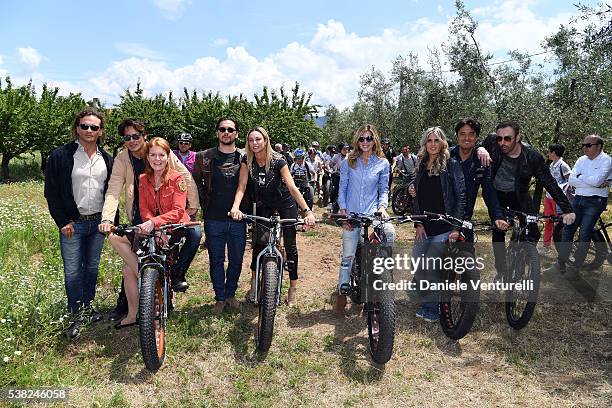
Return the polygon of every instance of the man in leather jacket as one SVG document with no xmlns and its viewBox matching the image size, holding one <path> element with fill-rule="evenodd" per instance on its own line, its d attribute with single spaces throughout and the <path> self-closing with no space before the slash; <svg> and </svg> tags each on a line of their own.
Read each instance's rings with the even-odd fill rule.
<svg viewBox="0 0 612 408">
<path fill-rule="evenodd" d="M 561 208 L 563 215 L 563 224 L 573 224 L 575 217 L 572 208 L 567 198 L 550 173 L 549 167 L 545 163 L 543 156 L 536 150 L 522 141 L 519 124 L 513 121 L 506 121 L 497 125 L 495 134 L 491 134 L 483 141 L 483 146 L 491 156 L 492 164 L 492 176 L 493 184 L 502 208 L 508 208 L 528 213 L 535 213 L 535 206 L 529 191 L 530 180 L 535 177 L 551 195 Z M 504 274 L 506 262 L 504 245 L 494 243 L 505 242 L 505 230 L 509 225 L 504 222 L 501 229 L 493 230 L 493 236 L 495 263 L 497 272 L 496 279 L 500 279 Z M 533 225 L 528 231 L 528 239 L 536 243 L 540 236 L 537 226 Z"/>
</svg>

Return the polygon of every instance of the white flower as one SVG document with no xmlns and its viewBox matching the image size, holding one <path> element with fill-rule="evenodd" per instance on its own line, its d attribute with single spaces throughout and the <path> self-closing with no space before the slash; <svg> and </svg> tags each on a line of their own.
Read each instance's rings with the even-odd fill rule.
<svg viewBox="0 0 612 408">
<path fill-rule="evenodd" d="M 0 319 L 0 323 L 6 323 L 6 319 L 2 318 L 4 319 Z"/>
<path fill-rule="evenodd" d="M 20 356 L 22 353 L 22 351 L 18 350 L 13 353 L 17 356 Z"/>
<path fill-rule="evenodd" d="M 10 359 L 8 356 L 4 356 L 3 361 L 6 363 L 8 363 Z"/>
</svg>

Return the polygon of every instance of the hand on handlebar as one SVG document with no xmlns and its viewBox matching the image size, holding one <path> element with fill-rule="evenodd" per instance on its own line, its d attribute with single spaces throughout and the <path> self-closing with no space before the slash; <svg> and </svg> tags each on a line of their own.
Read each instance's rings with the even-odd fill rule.
<svg viewBox="0 0 612 408">
<path fill-rule="evenodd" d="M 148 221 L 142 223 L 137 226 L 138 227 L 139 227 L 142 234 L 149 234 L 155 227 L 155 225 L 153 221 L 152 220 L 148 220 Z"/>
<path fill-rule="evenodd" d="M 416 224 L 415 237 L 415 241 L 421 241 L 428 237 L 427 236 L 423 225 L 418 224 L 417 226 Z"/>
<path fill-rule="evenodd" d="M 509 223 L 507 221 L 500 219 L 496 220 L 495 221 L 495 225 L 498 229 L 502 231 L 506 231 L 509 227 Z"/>
<path fill-rule="evenodd" d="M 111 222 L 106 221 L 108 222 L 103 222 L 99 224 L 98 228 L 99 232 L 105 234 L 105 235 L 109 235 L 111 233 L 114 226 L 115 225 Z"/>
<path fill-rule="evenodd" d="M 414 184 L 411 184 L 408 189 L 408 192 L 413 198 L 416 197 L 416 190 L 414 186 Z"/>
<path fill-rule="evenodd" d="M 453 243 L 457 241 L 460 235 L 458 231 L 453 229 L 449 235 L 449 242 Z"/>
<path fill-rule="evenodd" d="M 570 225 L 574 223 L 576 218 L 575 213 L 568 213 L 562 215 L 564 225 Z"/>
<path fill-rule="evenodd" d="M 387 213 L 386 208 L 382 207 L 379 210 L 380 213 L 382 218 L 385 219 L 389 218 L 389 214 Z"/>
<path fill-rule="evenodd" d="M 347 231 L 352 231 L 353 229 L 353 227 L 351 223 L 347 221 L 344 221 L 342 224 L 343 229 Z M 345 209 L 340 209 L 338 213 L 339 215 L 343 216 L 347 216 L 347 214 Z"/>
<path fill-rule="evenodd" d="M 307 227 L 310 227 L 314 225 L 316 221 L 316 219 L 312 211 L 308 212 L 308 213 L 304 219 L 305 222 Z"/>
<path fill-rule="evenodd" d="M 243 217 L 243 215 L 241 211 L 240 210 L 233 207 L 228 214 L 228 215 L 232 217 L 233 220 L 237 221 L 241 221 Z"/>
</svg>

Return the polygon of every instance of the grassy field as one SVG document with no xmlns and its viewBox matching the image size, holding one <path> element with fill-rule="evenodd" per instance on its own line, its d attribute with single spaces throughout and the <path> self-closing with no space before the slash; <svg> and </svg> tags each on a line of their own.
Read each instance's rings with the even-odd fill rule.
<svg viewBox="0 0 612 408">
<path fill-rule="evenodd" d="M 143 369 L 136 328 L 115 332 L 107 321 L 89 326 L 75 343 L 66 341 L 62 331 L 67 327 L 63 278 L 57 231 L 47 212 L 40 180 L 0 185 L 0 367 L 0 388 L 45 386 L 70 388 L 69 405 L 101 407 L 226 406 L 270 407 L 283 406 L 407 406 L 480 407 L 501 406 L 600 407 L 612 404 L 612 316 L 609 303 L 539 304 L 531 323 L 519 333 L 507 327 L 502 304 L 483 304 L 472 332 L 458 343 L 447 340 L 437 324 L 428 324 L 415 317 L 416 305 L 401 297 L 397 300 L 397 332 L 393 358 L 385 367 L 376 365 L 368 358 L 366 321 L 358 307 L 350 307 L 345 315 L 334 314 L 330 308 L 339 264 L 340 232 L 335 226 L 319 225 L 315 231 L 299 234 L 300 262 L 300 307 L 291 309 L 283 305 L 278 311 L 272 348 L 263 362 L 254 352 L 254 334 L 258 310 L 246 304 L 219 317 L 210 314 L 214 300 L 208 270 L 207 252 L 199 252 L 187 277 L 192 287 L 178 298 L 177 309 L 169 318 L 167 360 L 155 375 Z M 100 270 L 97 307 L 104 311 L 112 310 L 120 278 L 120 261 L 105 244 Z M 245 257 L 238 295 L 241 300 L 248 287 L 250 250 Z M 403 225 L 398 234 L 400 242 L 410 245 L 411 227 Z M 14 174 L 29 174 L 19 167 Z M 608 266 L 600 273 L 611 276 Z"/>
</svg>

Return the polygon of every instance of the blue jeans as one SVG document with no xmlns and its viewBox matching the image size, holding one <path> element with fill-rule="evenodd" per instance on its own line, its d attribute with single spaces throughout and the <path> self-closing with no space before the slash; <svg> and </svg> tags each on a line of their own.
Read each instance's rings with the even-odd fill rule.
<svg viewBox="0 0 612 408">
<path fill-rule="evenodd" d="M 446 254 L 448 247 L 447 243 L 451 231 L 437 235 L 426 237 L 424 240 L 416 242 L 413 248 L 413 258 L 423 257 L 424 259 L 442 257 Z M 439 283 L 441 271 L 434 269 L 419 267 L 415 272 L 413 280 L 416 284 L 418 289 L 420 280 L 426 280 L 432 283 Z M 421 304 L 421 308 L 437 315 L 439 314 L 439 292 L 430 290 L 421 296 L 424 300 Z"/>
<path fill-rule="evenodd" d="M 576 230 L 580 228 L 577 248 L 574 254 L 575 261 L 574 266 L 579 269 L 584 263 L 590 242 L 593 230 L 598 219 L 607 206 L 607 197 L 588 196 L 588 197 L 576 195 L 572 204 L 576 219 L 574 223 L 570 225 L 564 225 L 562 233 L 562 242 L 559 243 L 559 264 L 562 270 L 564 268 L 570 254 L 570 250 Z"/>
<path fill-rule="evenodd" d="M 229 298 L 234 297 L 237 288 L 241 270 L 246 243 L 246 225 L 244 222 L 205 220 L 205 229 L 210 267 L 210 273 L 216 301 L 224 301 Z M 225 249 L 227 245 L 228 263 L 227 271 L 224 270 L 225 254 Z"/>
<path fill-rule="evenodd" d="M 94 299 L 95 295 L 101 251 L 104 243 L 104 235 L 98 232 L 99 220 L 74 222 L 74 235 L 70 238 L 65 237 L 60 231 L 60 245 L 64 268 L 65 287 L 68 303 L 68 309 L 69 313 L 76 313 L 83 306 L 89 306 Z"/>
<path fill-rule="evenodd" d="M 186 228 L 185 242 L 179 253 L 177 261 L 174 270 L 178 276 L 184 276 L 187 271 L 197 252 L 202 236 L 202 231 L 200 226 L 196 226 L 198 227 Z"/>
<path fill-rule="evenodd" d="M 352 267 L 353 261 L 355 257 L 357 246 L 361 239 L 360 235 L 361 233 L 361 227 L 356 226 L 350 231 L 343 229 L 342 242 L 342 251 L 338 282 L 338 289 L 339 291 L 342 284 L 348 284 L 350 280 L 350 274 Z M 393 225 L 389 223 L 385 223 L 384 228 L 385 234 L 387 238 L 387 246 L 393 246 L 395 235 L 395 230 Z"/>
</svg>

